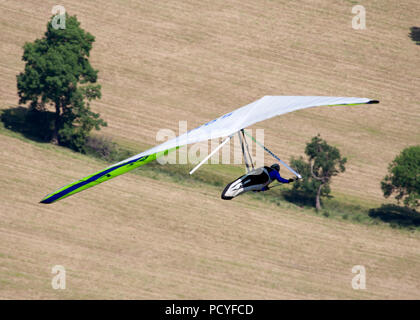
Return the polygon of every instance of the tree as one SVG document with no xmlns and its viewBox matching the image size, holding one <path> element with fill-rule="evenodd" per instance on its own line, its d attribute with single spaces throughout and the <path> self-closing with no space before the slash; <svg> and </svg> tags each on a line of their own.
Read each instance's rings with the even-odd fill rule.
<svg viewBox="0 0 420 320">
<path fill-rule="evenodd" d="M 291 165 L 302 175 L 303 179 L 295 182 L 293 186 L 293 191 L 297 191 L 315 198 L 315 205 L 317 210 L 321 210 L 321 197 L 330 195 L 331 190 L 330 185 L 332 177 L 337 175 L 340 173 L 345 171 L 346 158 L 342 158 L 339 151 L 336 147 L 328 145 L 326 141 L 320 138 L 320 135 L 312 138 L 311 142 L 307 143 L 305 150 L 305 154 L 309 157 L 306 162 L 303 157 L 297 159 L 291 158 Z"/>
<path fill-rule="evenodd" d="M 65 145 L 81 152 L 88 135 L 93 128 L 99 130 L 101 126 L 108 125 L 101 119 L 99 114 L 90 110 L 90 101 L 101 97 L 101 86 L 96 84 L 98 71 L 94 69 L 89 62 L 89 54 L 95 39 L 92 35 L 81 28 L 76 16 L 70 16 L 66 15 L 66 24 L 65 29 L 55 29 L 52 24 L 52 18 L 47 25 L 47 30 L 43 38 L 24 45 L 24 51 L 22 59 L 25 63 L 25 70 L 17 76 L 17 86 L 20 104 L 30 102 L 30 110 L 38 112 L 46 112 L 51 105 L 55 110 L 54 126 L 51 143 Z"/>
<path fill-rule="evenodd" d="M 384 195 L 387 198 L 395 193 L 398 204 L 402 199 L 405 206 L 415 209 L 420 205 L 420 145 L 412 146 L 405 149 L 391 162 L 388 168 L 388 173 L 380 184 Z"/>
</svg>

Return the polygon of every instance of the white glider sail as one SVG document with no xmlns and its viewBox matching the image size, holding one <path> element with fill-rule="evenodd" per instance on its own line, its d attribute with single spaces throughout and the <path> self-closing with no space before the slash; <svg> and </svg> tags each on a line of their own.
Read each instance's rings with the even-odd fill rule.
<svg viewBox="0 0 420 320">
<path fill-rule="evenodd" d="M 340 106 L 378 103 L 378 101 L 365 98 L 345 97 L 299 96 L 264 96 L 264 97 L 249 104 L 233 111 L 225 114 L 220 117 L 206 123 L 184 134 L 127 159 L 113 165 L 105 169 L 66 186 L 46 196 L 40 203 L 51 203 L 64 198 L 93 186 L 138 167 L 182 146 L 207 140 L 223 137 L 229 137 L 243 129 L 267 119 L 294 111 L 319 106 Z"/>
</svg>

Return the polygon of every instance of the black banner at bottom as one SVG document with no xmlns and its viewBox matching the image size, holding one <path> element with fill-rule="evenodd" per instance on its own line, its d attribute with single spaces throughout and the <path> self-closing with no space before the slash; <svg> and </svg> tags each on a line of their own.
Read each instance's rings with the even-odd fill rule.
<svg viewBox="0 0 420 320">
<path fill-rule="evenodd" d="M 108 301 L 0 301 L 0 307 L 3 313 L 15 316 L 26 314 L 32 317 L 38 314 L 44 318 L 50 316 L 56 319 L 60 317 L 101 316 L 123 318 L 128 316 L 132 319 L 172 319 L 176 320 L 215 319 L 243 320 L 289 318 L 313 316 L 332 317 L 336 318 L 342 316 L 358 318 L 370 315 L 377 317 L 382 314 L 389 316 L 395 315 L 399 317 L 404 314 L 416 314 L 420 306 L 420 301 L 302 301 L 242 300 L 161 300 L 119 301 L 112 300 Z"/>
</svg>

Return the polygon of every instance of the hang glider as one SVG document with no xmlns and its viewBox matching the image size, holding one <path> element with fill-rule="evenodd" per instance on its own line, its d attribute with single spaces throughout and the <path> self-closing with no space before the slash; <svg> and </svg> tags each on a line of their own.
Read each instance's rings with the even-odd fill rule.
<svg viewBox="0 0 420 320">
<path fill-rule="evenodd" d="M 63 187 L 46 196 L 40 203 L 52 203 L 111 179 L 117 176 L 132 170 L 156 159 L 185 145 L 222 137 L 228 137 L 209 155 L 195 168 L 190 172 L 191 174 L 203 163 L 232 138 L 234 134 L 239 133 L 244 129 L 254 124 L 270 118 L 291 112 L 303 109 L 320 106 L 346 106 L 379 103 L 379 101 L 365 98 L 343 97 L 303 96 L 265 96 L 247 105 L 219 117 L 191 130 L 184 134 L 127 159 Z M 298 177 L 298 173 L 295 172 L 276 156 L 277 159 Z"/>
</svg>

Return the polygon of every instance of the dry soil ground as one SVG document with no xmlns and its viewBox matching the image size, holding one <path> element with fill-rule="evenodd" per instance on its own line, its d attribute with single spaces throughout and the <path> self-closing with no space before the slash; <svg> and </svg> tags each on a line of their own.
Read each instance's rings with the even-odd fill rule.
<svg viewBox="0 0 420 320">
<path fill-rule="evenodd" d="M 0 138 L 0 298 L 420 298 L 420 238 L 418 234 L 377 226 L 366 226 L 309 215 L 296 208 L 271 206 L 245 197 L 228 203 L 219 200 L 219 190 L 211 187 L 201 188 L 129 174 L 50 206 L 43 206 L 37 203 L 47 192 L 104 167 L 102 163 L 53 146 L 39 144 L 2 134 Z M 191 128 L 266 95 L 328 95 L 368 97 L 381 100 L 381 104 L 351 108 L 320 108 L 294 113 L 265 122 L 256 128 L 265 128 L 265 143 L 286 158 L 302 154 L 305 142 L 318 133 L 349 157 L 348 169 L 333 185 L 336 195 L 374 205 L 382 201 L 379 185 L 388 164 L 402 148 L 420 142 L 420 97 L 419 86 L 420 48 L 408 36 L 410 28 L 419 25 L 420 3 L 415 0 L 393 1 L 370 1 L 366 4 L 367 30 L 354 30 L 351 26 L 353 1 L 94 1 L 62 1 L 69 14 L 76 14 L 83 27 L 96 36 L 91 63 L 100 70 L 103 98 L 91 106 L 110 124 L 102 133 L 131 146 L 155 145 L 157 130 L 163 128 L 178 129 L 178 120 L 187 120 Z M 54 1 L 2 1 L 0 5 L 0 109 L 17 106 L 16 76 L 22 69 L 22 45 L 43 35 Z M 62 264 L 67 270 L 67 289 L 59 292 L 51 288 L 51 267 Z M 367 269 L 367 290 L 355 291 L 351 287 L 353 265 L 364 265 Z"/>
</svg>

